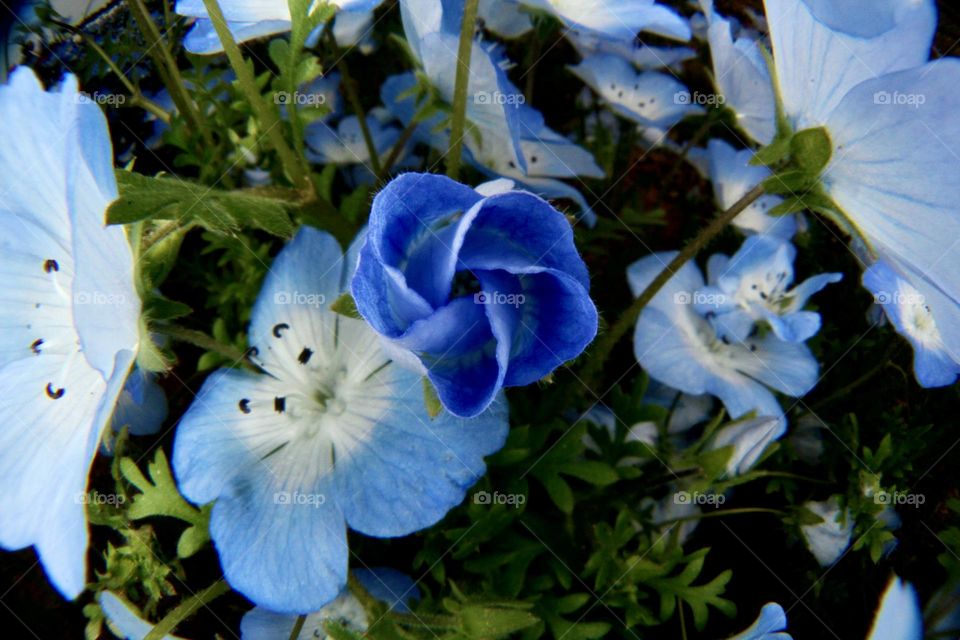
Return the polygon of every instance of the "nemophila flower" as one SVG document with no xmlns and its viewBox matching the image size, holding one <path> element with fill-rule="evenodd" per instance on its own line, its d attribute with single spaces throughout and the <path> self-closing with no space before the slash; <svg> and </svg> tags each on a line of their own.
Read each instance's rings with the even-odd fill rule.
<svg viewBox="0 0 960 640">
<path fill-rule="evenodd" d="M 31 70 L 19 67 L 0 92 L 0 273 L 0 417 L 0 544 L 9 550 L 33 545 L 50 580 L 65 597 L 74 598 L 85 588 L 88 535 L 84 504 L 88 471 L 140 346 L 140 302 L 135 288 L 132 252 L 122 228 L 105 226 L 105 209 L 117 196 L 111 145 L 106 122 L 98 106 L 80 96 L 74 76 L 67 76 L 59 88 L 46 93 Z"/>
<path fill-rule="evenodd" d="M 754 156 L 754 152 L 749 149 L 737 150 L 723 140 L 713 139 L 707 143 L 706 155 L 708 175 L 713 187 L 714 194 L 718 207 L 722 210 L 727 210 L 757 185 L 770 177 L 771 172 L 767 167 L 750 165 L 750 161 Z M 766 213 L 784 201 L 778 196 L 766 194 L 760 197 L 733 220 L 732 225 L 745 232 L 765 234 L 788 240 L 797 232 L 797 219 L 796 215 L 772 216 Z"/>
<path fill-rule="evenodd" d="M 526 34 L 533 29 L 533 23 L 529 14 L 525 11 L 513 0 L 480 0 L 478 7 L 478 16 L 486 30 L 500 37 L 509 39 L 518 38 Z"/>
<path fill-rule="evenodd" d="M 881 260 L 871 265 L 863 274 L 863 284 L 874 296 L 875 302 L 881 306 L 895 329 L 909 341 L 914 350 L 914 373 L 920 385 L 928 388 L 952 385 L 960 374 L 960 352 L 956 344 L 950 345 L 946 344 L 930 305 L 932 301 L 911 283 L 906 275 L 899 273 L 889 264 Z M 945 306 L 957 306 L 949 300 L 941 300 Z M 924 289 L 926 284 L 922 280 L 917 283 Z M 960 313 L 960 310 L 954 310 L 954 314 Z"/>
<path fill-rule="evenodd" d="M 694 294 L 704 288 L 703 276 L 695 264 L 687 263 L 668 282 L 642 312 L 637 322 L 634 339 L 634 351 L 639 362 L 652 378 L 686 393 L 697 395 L 710 394 L 720 398 L 732 418 L 737 419 L 753 411 L 757 416 L 783 417 L 783 412 L 770 388 L 793 397 L 803 396 L 815 385 L 819 369 L 817 361 L 804 344 L 781 341 L 773 333 L 739 342 L 725 339 L 693 305 Z M 630 266 L 627 272 L 630 288 L 638 296 L 676 254 L 671 251 L 647 256 Z M 785 420 L 780 419 L 774 440 L 785 431 Z"/>
<path fill-rule="evenodd" d="M 960 99 L 955 88 L 960 84 L 960 61 L 950 57 L 927 63 L 936 23 L 934 0 L 833 3 L 788 0 L 766 0 L 779 91 L 787 120 L 796 131 L 823 126 L 832 154 L 819 179 L 819 189 L 851 233 L 862 238 L 874 253 L 924 278 L 956 305 L 960 300 L 960 266 L 954 244 L 960 232 L 957 204 L 960 199 L 960 158 L 954 150 L 960 147 Z M 930 306 L 942 332 L 948 326 L 942 305 Z"/>
<path fill-rule="evenodd" d="M 416 375 L 394 364 L 380 347 L 375 333 L 363 322 L 333 313 L 327 307 L 345 290 L 356 262 L 357 246 L 344 257 L 333 237 L 306 226 L 276 258 L 253 309 L 249 336 L 254 362 L 264 370 L 263 374 L 221 369 L 210 376 L 178 426 L 172 463 L 183 495 L 199 505 L 214 502 L 210 528 L 228 582 L 258 605 L 280 613 L 312 613 L 335 598 L 345 585 L 347 574 L 346 526 L 376 538 L 402 536 L 434 524 L 463 499 L 466 491 L 485 470 L 483 457 L 501 448 L 507 433 L 507 408 L 503 398 L 492 398 L 488 412 L 468 422 L 444 413 L 431 421 L 424 406 L 422 383 Z"/>
<path fill-rule="evenodd" d="M 702 113 L 704 109 L 692 103 L 691 95 L 683 84 L 670 75 L 653 71 L 636 72 L 632 65 L 621 57 L 603 54 L 590 57 L 569 69 L 579 78 L 598 94 L 607 106 L 617 114 L 642 126 L 663 129 L 669 128 L 687 116 Z"/>
<path fill-rule="evenodd" d="M 715 12 L 712 0 L 699 0 L 708 24 L 707 37 L 709 43 L 714 82 L 723 99 L 723 104 L 733 112 L 739 127 L 755 141 L 764 145 L 772 142 L 776 132 L 776 112 L 774 92 L 767 63 L 762 52 L 762 44 L 751 34 L 742 32 L 736 35 L 734 22 Z"/>
<path fill-rule="evenodd" d="M 401 613 L 410 613 L 409 604 L 420 599 L 419 590 L 410 577 L 396 570 L 387 568 L 353 570 L 355 577 L 371 596 L 388 605 L 389 609 Z M 357 634 L 364 634 L 368 629 L 370 621 L 361 603 L 348 589 L 344 589 L 334 600 L 317 611 L 307 615 L 297 638 L 328 638 L 324 626 L 325 621 L 335 621 Z M 256 607 L 244 615 L 240 627 L 242 640 L 273 640 L 293 638 L 292 634 L 297 621 L 297 616 L 274 613 L 262 607 Z"/>
<path fill-rule="evenodd" d="M 521 4 L 550 13 L 571 28 L 594 31 L 609 37 L 625 40 L 633 40 L 641 30 L 676 40 L 686 41 L 690 39 L 691 33 L 687 21 L 673 10 L 652 0 L 518 0 Z"/>
<path fill-rule="evenodd" d="M 811 296 L 829 284 L 842 280 L 842 274 L 836 273 L 817 274 L 792 288 L 794 276 L 793 264 L 796 254 L 796 248 L 788 242 L 770 236 L 756 235 L 747 238 L 732 258 L 722 254 L 711 255 L 708 265 L 709 285 L 699 291 L 694 302 L 700 312 L 709 315 L 719 332 L 733 340 L 740 341 L 746 340 L 759 322 L 767 323 L 779 339 L 789 342 L 803 342 L 817 333 L 821 325 L 819 313 L 803 310 Z"/>
<path fill-rule="evenodd" d="M 747 629 L 728 640 L 791 640 L 791 636 L 785 632 L 787 625 L 786 615 L 782 607 L 774 602 L 764 605 L 757 620 Z"/>
<path fill-rule="evenodd" d="M 284 0 L 266 0 L 255 2 L 251 0 L 224 0 L 219 3 L 228 27 L 235 40 L 241 42 L 286 32 L 291 29 L 291 17 L 288 2 Z M 175 13 L 196 19 L 193 26 L 184 39 L 184 47 L 191 53 L 203 55 L 223 52 L 223 46 L 216 33 L 202 0 L 176 0 Z M 370 12 L 380 5 L 383 0 L 326 0 L 341 11 L 348 12 Z"/>
<path fill-rule="evenodd" d="M 920 640 L 924 637 L 923 626 L 923 616 L 915 589 L 895 576 L 890 581 L 883 595 L 867 640 Z"/>
<path fill-rule="evenodd" d="M 732 477 L 746 473 L 756 464 L 771 443 L 778 439 L 783 432 L 781 423 L 777 417 L 761 416 L 761 417 L 733 422 L 722 427 L 714 434 L 708 449 L 715 450 L 731 446 L 731 453 L 726 465 L 727 476 Z"/>
<path fill-rule="evenodd" d="M 167 416 L 168 408 L 166 396 L 162 388 L 157 384 L 155 374 L 135 368 L 130 374 L 119 396 L 112 418 L 112 423 L 115 430 L 126 427 L 132 435 L 149 435 L 157 432 Z"/>
<path fill-rule="evenodd" d="M 816 524 L 802 525 L 800 530 L 808 548 L 821 566 L 826 567 L 835 563 L 849 547 L 854 526 L 853 519 L 849 509 L 841 509 L 837 497 L 833 496 L 825 501 L 808 501 L 802 506 L 821 518 L 822 522 Z"/>
<path fill-rule="evenodd" d="M 97 595 L 97 600 L 105 617 L 107 627 L 115 636 L 128 640 L 143 640 L 154 629 L 154 625 L 143 619 L 133 606 L 110 591 L 102 591 Z M 184 640 L 178 636 L 166 635 L 162 640 Z"/>
<path fill-rule="evenodd" d="M 573 243 L 573 233 L 565 217 L 543 200 L 527 192 L 513 191 L 487 196 L 443 176 L 409 173 L 396 178 L 374 198 L 367 237 L 351 287 L 359 312 L 381 336 L 395 358 L 430 378 L 444 406 L 454 415 L 473 416 L 482 412 L 505 386 L 523 386 L 536 382 L 565 362 L 579 355 L 597 333 L 597 312 L 589 296 L 589 274 Z"/>
<path fill-rule="evenodd" d="M 334 164 L 338 165 L 363 164 L 370 162 L 370 154 L 362 133 L 359 118 L 355 116 L 346 116 L 334 127 L 323 121 L 318 121 L 308 124 L 305 133 L 305 140 L 309 161 L 320 164 Z M 387 156 L 400 136 L 400 132 L 398 128 L 389 124 L 392 119 L 385 109 L 375 109 L 365 118 L 375 150 L 380 157 Z"/>
<path fill-rule="evenodd" d="M 612 39 L 590 31 L 579 31 L 571 30 L 565 34 L 582 58 L 588 58 L 595 55 L 611 55 L 623 58 L 639 70 L 653 70 L 667 68 L 677 72 L 684 62 L 696 58 L 696 52 L 688 47 L 661 47 L 644 44 L 632 40 Z"/>
</svg>

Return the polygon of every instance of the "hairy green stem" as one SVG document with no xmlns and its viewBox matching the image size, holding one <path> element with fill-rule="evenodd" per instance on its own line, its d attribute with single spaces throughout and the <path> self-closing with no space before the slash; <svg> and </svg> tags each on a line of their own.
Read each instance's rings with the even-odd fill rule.
<svg viewBox="0 0 960 640">
<path fill-rule="evenodd" d="M 174 609 L 170 612 L 146 635 L 144 640 L 159 640 L 169 635 L 178 625 L 217 598 L 227 593 L 231 590 L 225 580 L 221 579 L 189 598 L 183 601 Z"/>
<path fill-rule="evenodd" d="M 400 155 L 415 133 L 420 123 L 412 120 L 403 131 L 391 150 L 385 161 L 381 167 L 377 177 L 378 185 L 384 181 L 400 157 Z"/>
<path fill-rule="evenodd" d="M 210 336 L 200 331 L 173 325 L 151 326 L 151 331 L 165 335 L 176 341 L 186 343 L 208 351 L 214 352 L 230 360 L 235 364 L 241 363 L 247 366 L 251 366 L 247 360 L 246 353 L 229 345 L 222 344 Z"/>
<path fill-rule="evenodd" d="M 252 67 L 248 64 L 228 28 L 222 11 L 217 0 L 202 0 L 241 88 L 254 111 L 264 132 L 280 159 L 283 168 L 294 185 L 308 193 L 314 193 L 314 186 L 309 176 L 309 171 L 304 158 L 298 158 L 288 145 L 284 137 L 278 110 L 264 100 L 257 85 Z"/>
<path fill-rule="evenodd" d="M 370 168 L 376 177 L 381 176 L 382 170 L 376 147 L 372 137 L 355 82 L 350 72 L 344 56 L 340 56 L 337 65 L 342 77 L 342 85 L 352 109 L 358 119 L 362 135 L 370 157 Z"/>
<path fill-rule="evenodd" d="M 459 179 L 463 142 L 466 124 L 466 108 L 474 30 L 477 18 L 479 0 L 466 0 L 462 25 L 459 38 L 452 118 L 451 122 L 450 145 L 446 159 L 448 177 L 454 180 Z"/>
<path fill-rule="evenodd" d="M 590 355 L 580 377 L 588 388 L 592 388 L 596 378 L 615 346 L 634 325 L 645 307 L 680 268 L 693 258 L 735 218 L 764 194 L 763 186 L 758 184 L 727 210 L 718 215 L 692 240 L 675 257 L 654 279 L 600 339 Z"/>
</svg>

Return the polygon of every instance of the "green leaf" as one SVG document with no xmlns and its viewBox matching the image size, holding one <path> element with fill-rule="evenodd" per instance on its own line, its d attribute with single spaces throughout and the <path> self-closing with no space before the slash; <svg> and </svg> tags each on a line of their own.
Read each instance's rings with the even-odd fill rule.
<svg viewBox="0 0 960 640">
<path fill-rule="evenodd" d="M 579 461 L 566 464 L 562 469 L 562 473 L 576 477 L 598 487 L 606 486 L 614 483 L 619 480 L 619 476 L 615 470 L 609 465 L 605 463 L 597 461 Z"/>
<path fill-rule="evenodd" d="M 829 162 L 833 152 L 831 139 L 825 126 L 800 131 L 795 134 L 790 143 L 791 158 L 794 164 L 801 170 L 814 177 L 819 175 Z"/>
<path fill-rule="evenodd" d="M 148 297 L 144 303 L 143 312 L 146 316 L 152 320 L 171 320 L 183 317 L 192 313 L 192 309 L 188 306 L 182 303 L 168 299 L 159 294 L 155 294 Z"/>
<path fill-rule="evenodd" d="M 778 138 L 768 145 L 757 151 L 753 158 L 750 160 L 750 164 L 756 166 L 760 165 L 773 166 L 779 163 L 787 158 L 791 150 L 791 146 L 789 138 Z"/>
<path fill-rule="evenodd" d="M 498 606 L 466 605 L 459 612 L 460 626 L 466 637 L 487 640 L 494 640 L 507 637 L 538 622 L 539 618 L 528 611 L 514 607 Z"/>
<path fill-rule="evenodd" d="M 573 513 L 575 501 L 573 493 L 568 483 L 558 475 L 554 474 L 540 479 L 551 499 L 563 513 L 569 514 Z"/>
<path fill-rule="evenodd" d="M 148 464 L 149 481 L 143 474 L 134 461 L 129 458 L 123 458 L 120 462 L 120 470 L 124 478 L 140 491 L 128 509 L 128 517 L 133 520 L 151 517 L 161 516 L 177 518 L 193 525 L 205 526 L 206 518 L 202 512 L 188 503 L 181 495 L 178 490 L 166 457 L 162 449 L 158 449 L 153 461 Z"/>
<path fill-rule="evenodd" d="M 423 377 L 423 392 L 425 405 L 429 416 L 432 419 L 437 417 L 443 409 L 443 407 L 436 390 L 433 384 L 427 377 Z"/>
<path fill-rule="evenodd" d="M 330 311 L 354 319 L 362 319 L 362 317 L 357 309 L 355 301 L 350 293 L 344 293 L 329 306 Z"/>
<path fill-rule="evenodd" d="M 245 227 L 260 229 L 281 237 L 291 237 L 295 228 L 290 216 L 291 205 L 287 202 L 238 191 L 220 191 L 174 178 L 150 177 L 126 171 L 116 171 L 120 196 L 107 210 L 108 224 L 127 224 L 143 220 L 175 220 L 184 225 L 195 222 L 214 232 L 225 234 L 234 232 Z"/>
<path fill-rule="evenodd" d="M 209 522 L 212 505 L 206 505 L 201 510 L 201 514 L 203 521 L 189 527 L 183 531 L 178 541 L 177 548 L 177 554 L 179 558 L 184 559 L 189 558 L 205 546 L 210 539 L 209 530 Z"/>
</svg>

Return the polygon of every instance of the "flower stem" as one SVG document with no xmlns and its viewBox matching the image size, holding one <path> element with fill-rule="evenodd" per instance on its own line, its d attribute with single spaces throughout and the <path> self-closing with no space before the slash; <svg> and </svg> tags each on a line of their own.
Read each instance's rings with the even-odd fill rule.
<svg viewBox="0 0 960 640">
<path fill-rule="evenodd" d="M 166 43 L 163 39 L 147 8 L 142 0 L 128 0 L 129 7 L 146 41 L 147 52 L 153 59 L 158 72 L 174 103 L 192 131 L 201 135 L 205 144 L 213 146 L 213 140 L 208 130 L 203 124 L 200 112 L 187 90 L 175 59 Z"/>
<path fill-rule="evenodd" d="M 278 111 L 265 101 L 257 85 L 252 66 L 248 64 L 228 28 L 222 11 L 217 0 L 202 0 L 232 68 L 236 74 L 238 83 L 254 111 L 271 145 L 278 155 L 285 171 L 294 185 L 308 193 L 314 193 L 314 188 L 305 160 L 297 157 L 285 141 Z"/>
<path fill-rule="evenodd" d="M 591 354 L 581 376 L 588 388 L 592 388 L 595 376 L 599 373 L 615 346 L 636 322 L 644 308 L 683 265 L 693 258 L 735 218 L 765 193 L 762 185 L 757 185 L 727 210 L 718 215 L 692 240 L 675 257 L 656 277 L 617 320 L 599 341 Z"/>
<path fill-rule="evenodd" d="M 466 0 L 463 20 L 459 40 L 457 59 L 458 63 L 455 81 L 453 112 L 451 123 L 450 145 L 446 159 L 447 169 L 447 176 L 454 180 L 459 178 L 461 163 L 463 140 L 465 134 L 466 118 L 466 107 L 474 30 L 477 18 L 479 0 Z"/>
<path fill-rule="evenodd" d="M 359 123 L 361 131 L 370 159 L 370 167 L 375 177 L 379 177 L 381 173 L 381 164 L 360 99 L 356 85 L 347 65 L 345 56 L 340 55 L 337 66 L 341 74 L 343 88 Z"/>
<path fill-rule="evenodd" d="M 225 580 L 221 579 L 182 602 L 162 619 L 146 636 L 144 640 L 159 640 L 169 635 L 182 622 L 220 596 L 228 593 L 231 589 Z"/>
<path fill-rule="evenodd" d="M 203 332 L 174 325 L 151 326 L 151 331 L 167 336 L 176 341 L 192 345 L 199 348 L 216 353 L 231 361 L 234 365 L 239 364 L 251 366 L 247 358 L 247 354 L 233 346 L 222 344 L 215 339 Z"/>
<path fill-rule="evenodd" d="M 298 639 L 303 628 L 306 620 L 306 615 L 299 615 L 289 636 L 289 640 L 296 640 Z"/>
</svg>

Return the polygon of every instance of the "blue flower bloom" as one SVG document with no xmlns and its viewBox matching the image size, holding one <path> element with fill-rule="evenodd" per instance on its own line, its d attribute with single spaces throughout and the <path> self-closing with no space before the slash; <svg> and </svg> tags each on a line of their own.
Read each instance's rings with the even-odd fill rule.
<svg viewBox="0 0 960 640">
<path fill-rule="evenodd" d="M 521 37 L 533 29 L 533 23 L 529 14 L 524 11 L 514 0 L 480 0 L 478 8 L 478 16 L 486 30 L 502 38 L 511 39 Z"/>
<path fill-rule="evenodd" d="M 157 432 L 166 418 L 168 410 L 167 400 L 162 388 L 157 383 L 154 374 L 135 368 L 129 376 L 119 397 L 112 418 L 113 427 L 117 430 L 127 427 L 131 435 L 150 435 Z"/>
<path fill-rule="evenodd" d="M 358 569 L 353 572 L 357 579 L 370 595 L 388 605 L 390 610 L 400 613 L 410 613 L 409 603 L 419 600 L 420 596 L 419 590 L 409 576 L 390 568 Z M 348 589 L 344 589 L 334 600 L 316 612 L 307 615 L 298 637 L 303 639 L 327 637 L 323 623 L 328 620 L 338 621 L 352 631 L 362 635 L 369 626 L 368 616 L 361 603 Z M 241 624 L 241 640 L 274 640 L 290 638 L 297 621 L 297 616 L 277 614 L 258 606 L 244 615 Z"/>
<path fill-rule="evenodd" d="M 816 360 L 804 344 L 783 341 L 771 334 L 742 342 L 732 341 L 719 334 L 711 323 L 696 311 L 693 301 L 695 293 L 704 287 L 703 276 L 695 264 L 689 262 L 671 278 L 640 315 L 635 331 L 634 348 L 637 359 L 652 378 L 686 393 L 697 395 L 708 393 L 720 398 L 732 418 L 739 418 L 753 411 L 758 416 L 782 417 L 783 411 L 768 386 L 792 397 L 804 396 L 816 384 L 819 366 Z M 647 256 L 628 268 L 628 278 L 633 295 L 639 295 L 676 254 L 670 251 Z M 786 428 L 785 419 L 781 419 L 773 439 L 778 438 Z"/>
<path fill-rule="evenodd" d="M 949 345 L 945 341 L 931 304 L 936 304 L 910 282 L 907 276 L 900 274 L 889 264 L 881 260 L 870 266 L 863 274 L 863 284 L 874 296 L 876 303 L 880 305 L 896 330 L 908 340 L 914 349 L 914 371 L 918 383 L 925 388 L 946 386 L 954 383 L 960 373 L 960 352 L 956 343 Z M 946 322 L 955 326 L 960 318 L 960 310 L 952 300 L 941 300 L 942 311 L 952 311 L 952 317 Z M 922 288 L 928 288 L 924 280 L 917 283 Z"/>
<path fill-rule="evenodd" d="M 727 447 L 731 447 L 731 454 L 726 465 L 726 472 L 729 478 L 746 473 L 756 464 L 771 443 L 778 439 L 783 432 L 780 422 L 777 417 L 762 416 L 757 418 L 736 421 L 723 426 L 715 433 L 709 446 L 710 451 Z"/>
<path fill-rule="evenodd" d="M 917 595 L 913 587 L 894 576 L 888 585 L 884 593 L 872 627 L 866 640 L 922 640 L 924 634 L 922 614 Z"/>
<path fill-rule="evenodd" d="M 743 34 L 734 39 L 734 26 L 731 21 L 716 13 L 712 0 L 699 0 L 708 23 L 707 38 L 709 43 L 713 72 L 713 78 L 717 89 L 724 98 L 724 105 L 733 112 L 741 129 L 755 141 L 764 145 L 772 142 L 776 132 L 774 91 L 767 64 L 762 52 L 762 44 L 754 38 Z"/>
<path fill-rule="evenodd" d="M 370 162 L 370 153 L 362 134 L 359 118 L 355 116 L 347 116 L 340 120 L 335 129 L 329 124 L 323 121 L 316 121 L 309 124 L 305 132 L 305 141 L 308 147 L 307 154 L 310 161 L 320 164 L 334 164 L 338 165 L 363 164 Z M 379 157 L 387 156 L 400 136 L 399 128 L 388 124 L 390 120 L 383 109 L 375 109 L 366 118 L 368 127 L 374 147 Z"/>
<path fill-rule="evenodd" d="M 791 636 L 785 632 L 787 625 L 786 615 L 782 607 L 775 603 L 768 603 L 762 608 L 758 618 L 752 626 L 728 640 L 791 640 Z"/>
<path fill-rule="evenodd" d="M 742 341 L 749 337 L 758 321 L 767 323 L 779 339 L 790 342 L 804 342 L 817 333 L 821 325 L 819 313 L 803 310 L 810 297 L 828 285 L 842 280 L 842 273 L 827 273 L 816 275 L 790 289 L 794 276 L 793 266 L 796 250 L 791 243 L 769 236 L 757 235 L 747 238 L 734 256 L 730 257 L 718 253 L 711 257 L 707 267 L 710 285 L 697 292 L 695 303 L 700 313 L 709 314 L 719 332 L 733 340 Z"/>
<path fill-rule="evenodd" d="M 224 0 L 219 3 L 230 31 L 236 41 L 241 42 L 286 32 L 291 29 L 291 18 L 288 2 L 284 0 L 269 0 L 258 2 L 251 0 Z M 188 52 L 203 55 L 223 52 L 223 47 L 216 33 L 202 0 L 177 0 L 175 11 L 181 15 L 197 19 L 185 38 L 184 45 Z M 333 5 L 344 12 L 364 13 L 373 11 L 384 0 L 327 0 Z"/>
<path fill-rule="evenodd" d="M 608 37 L 624 40 L 633 40 L 641 30 L 677 40 L 686 41 L 690 39 L 691 33 L 688 22 L 673 10 L 652 0 L 518 0 L 524 5 L 550 13 L 565 23 L 569 27 L 598 32 Z"/>
<path fill-rule="evenodd" d="M 937 21 L 934 0 L 835 3 L 788 0 L 766 0 L 779 91 L 786 116 L 796 130 L 824 126 L 832 143 L 833 155 L 820 178 L 821 188 L 842 215 L 838 222 L 853 234 L 862 238 L 873 254 L 919 275 L 955 305 L 960 304 L 960 264 L 954 244 L 960 233 L 960 182 L 955 178 L 960 172 L 960 120 L 955 116 L 960 109 L 960 59 L 948 58 L 927 62 Z M 938 322 L 941 331 L 960 333 L 960 328 Z"/>
<path fill-rule="evenodd" d="M 836 496 L 832 496 L 827 501 L 808 501 L 802 506 L 821 518 L 822 522 L 816 524 L 802 525 L 800 529 L 808 548 L 821 566 L 826 567 L 832 565 L 842 556 L 849 546 L 854 527 L 853 517 L 848 509 L 841 509 Z"/>
<path fill-rule="evenodd" d="M 485 470 L 483 457 L 501 448 L 507 433 L 507 407 L 502 397 L 492 401 L 489 411 L 469 423 L 444 413 L 431 421 L 425 408 L 421 380 L 392 362 L 366 323 L 339 315 L 326 308 L 345 290 L 357 258 L 357 242 L 344 258 L 334 238 L 323 232 L 305 226 L 275 260 L 253 310 L 249 336 L 255 362 L 266 374 L 221 369 L 210 376 L 182 420 L 175 439 L 173 465 L 182 493 L 197 505 L 213 502 L 210 530 L 228 582 L 258 605 L 280 613 L 312 613 L 335 598 L 345 585 L 347 573 L 346 527 L 377 538 L 403 536 L 438 522 Z"/>
<path fill-rule="evenodd" d="M 767 167 L 750 165 L 750 161 L 754 156 L 754 151 L 747 149 L 737 150 L 721 139 L 713 139 L 708 142 L 706 153 L 707 169 L 718 207 L 722 210 L 727 210 L 752 189 L 771 175 L 771 171 Z M 742 231 L 769 235 L 788 240 L 797 232 L 797 217 L 793 215 L 781 216 L 770 216 L 767 212 L 782 203 L 782 197 L 764 194 L 733 220 L 732 224 Z"/>
<path fill-rule="evenodd" d="M 399 176 L 375 197 L 371 213 L 370 227 L 351 289 L 359 312 L 384 339 L 395 358 L 429 377 L 445 407 L 455 415 L 471 417 L 485 410 L 503 386 L 521 386 L 533 383 L 582 352 L 597 333 L 597 312 L 589 296 L 589 274 L 574 245 L 572 231 L 565 217 L 540 198 L 526 192 L 510 192 L 484 197 L 476 191 L 442 176 L 410 173 Z"/>
<path fill-rule="evenodd" d="M 0 238 L 0 354 L 0 545 L 11 550 L 34 545 L 50 581 L 66 597 L 75 598 L 86 584 L 87 525 L 84 504 L 88 471 L 140 346 L 140 302 L 134 284 L 134 259 L 123 228 L 105 226 L 105 209 L 117 196 L 111 145 L 106 122 L 97 104 L 80 97 L 75 78 L 68 75 L 58 89 L 46 93 L 30 69 L 15 69 L 8 85 L 0 87 Z"/>
<path fill-rule="evenodd" d="M 644 127 L 663 129 L 669 128 L 687 116 L 702 113 L 703 108 L 692 104 L 691 96 L 684 85 L 670 75 L 654 71 L 636 72 L 632 65 L 621 57 L 610 55 L 597 55 L 583 60 L 579 65 L 569 68 L 573 73 L 594 90 L 615 113 Z"/>
<path fill-rule="evenodd" d="M 587 58 L 601 54 L 611 55 L 623 58 L 639 70 L 651 70 L 667 68 L 678 72 L 683 62 L 696 58 L 696 51 L 688 47 L 658 47 L 639 43 L 632 40 L 612 39 L 590 31 L 578 31 L 572 30 L 565 34 L 582 58 Z"/>
</svg>

